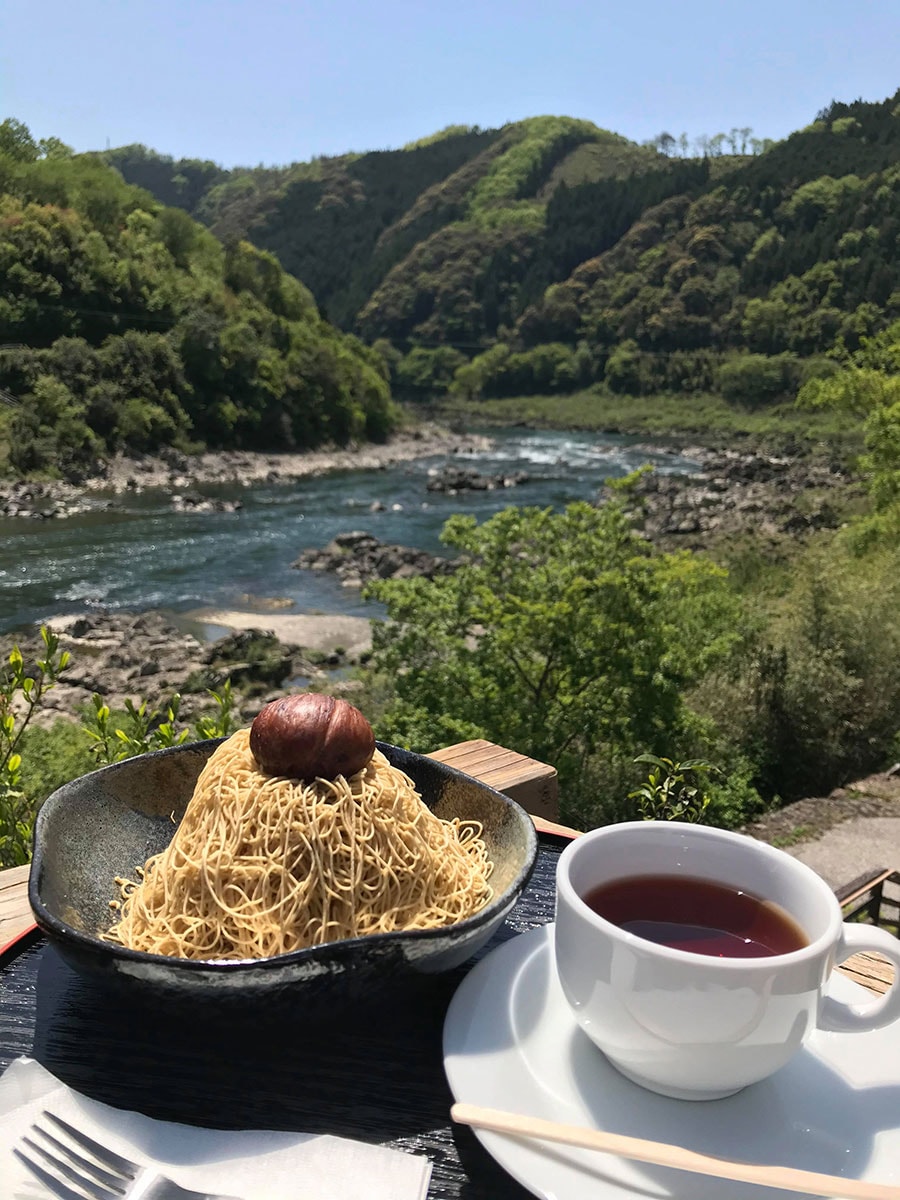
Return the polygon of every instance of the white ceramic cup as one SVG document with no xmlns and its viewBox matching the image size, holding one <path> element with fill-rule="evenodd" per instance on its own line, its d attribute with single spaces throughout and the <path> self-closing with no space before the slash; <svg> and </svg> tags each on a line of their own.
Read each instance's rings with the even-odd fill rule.
<svg viewBox="0 0 900 1200">
<path fill-rule="evenodd" d="M 568 845 L 557 863 L 555 961 L 563 992 L 581 1028 L 625 1076 L 657 1093 L 683 1099 L 712 1099 L 726 1096 L 775 1072 L 790 1059 L 816 1027 L 848 1033 L 878 1028 L 900 1018 L 900 940 L 878 927 L 845 923 L 833 890 L 811 869 L 786 853 L 742 834 L 679 822 L 643 821 L 606 826 L 588 833 Z M 787 953 L 759 958 L 721 958 L 670 948 L 630 933 L 598 915 L 582 898 L 593 889 L 614 880 L 644 875 L 678 875 L 721 883 L 780 905 L 804 931 L 810 944 Z M 886 996 L 850 1006 L 825 995 L 833 965 L 863 950 L 878 951 L 892 960 L 896 971 L 893 984 Z"/>
</svg>

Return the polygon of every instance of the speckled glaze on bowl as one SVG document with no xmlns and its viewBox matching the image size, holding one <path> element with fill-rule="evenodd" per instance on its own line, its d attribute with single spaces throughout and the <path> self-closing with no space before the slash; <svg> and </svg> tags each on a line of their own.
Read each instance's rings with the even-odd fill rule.
<svg viewBox="0 0 900 1200">
<path fill-rule="evenodd" d="M 433 974 L 457 967 L 478 951 L 502 923 L 531 876 L 538 848 L 533 822 L 518 804 L 481 782 L 432 759 L 380 742 L 377 748 L 412 779 L 426 804 L 440 817 L 480 820 L 494 869 L 492 902 L 472 917 L 444 929 L 372 935 L 349 939 L 261 960 L 191 961 L 131 950 L 101 940 L 97 933 L 111 924 L 110 901 L 116 897 L 115 876 L 134 877 L 135 867 L 166 848 L 191 796 L 196 780 L 219 739 L 149 753 L 95 771 L 62 786 L 45 801 L 36 820 L 34 855 L 29 882 L 29 899 L 38 924 L 74 968 L 104 975 L 106 979 L 174 995 L 214 997 L 345 992 L 349 986 L 410 975 Z"/>
</svg>

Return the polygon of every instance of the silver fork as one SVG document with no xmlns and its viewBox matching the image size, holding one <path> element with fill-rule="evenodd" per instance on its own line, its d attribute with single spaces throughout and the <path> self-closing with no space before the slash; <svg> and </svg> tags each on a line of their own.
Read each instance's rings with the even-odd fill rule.
<svg viewBox="0 0 900 1200">
<path fill-rule="evenodd" d="M 44 1110 L 42 1115 L 68 1137 L 77 1149 L 37 1124 L 32 1125 L 32 1132 L 40 1138 L 39 1142 L 30 1137 L 23 1138 L 23 1144 L 29 1148 L 30 1155 L 17 1147 L 13 1152 L 32 1174 L 42 1181 L 52 1195 L 60 1200 L 239 1200 L 239 1198 L 187 1189 L 150 1169 L 112 1152 L 51 1113 Z"/>
</svg>

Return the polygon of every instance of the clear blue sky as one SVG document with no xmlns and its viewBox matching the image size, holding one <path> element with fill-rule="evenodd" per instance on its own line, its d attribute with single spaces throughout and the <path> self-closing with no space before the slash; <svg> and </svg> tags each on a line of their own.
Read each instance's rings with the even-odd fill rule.
<svg viewBox="0 0 900 1200">
<path fill-rule="evenodd" d="M 347 151 L 396 147 L 451 124 L 494 125 L 544 113 L 582 117 L 641 142 L 663 130 L 695 136 L 751 125 L 756 136 L 780 138 L 807 123 L 833 98 L 881 100 L 900 88 L 900 0 L 521 0 L 137 0 L 0 0 L 0 117 L 16 116 L 39 137 L 56 135 L 79 151 L 140 141 L 170 155 L 209 158 L 228 166 L 283 163 Z"/>
</svg>

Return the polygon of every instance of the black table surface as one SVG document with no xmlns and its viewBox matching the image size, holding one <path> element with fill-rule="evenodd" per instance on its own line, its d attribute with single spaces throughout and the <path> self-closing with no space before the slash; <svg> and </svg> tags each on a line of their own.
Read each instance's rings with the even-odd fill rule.
<svg viewBox="0 0 900 1200">
<path fill-rule="evenodd" d="M 138 988 L 121 995 L 70 968 L 43 937 L 36 937 L 0 963 L 0 1071 L 19 1055 L 30 1055 L 72 1088 L 95 1099 L 156 1118 L 216 1128 L 293 1130 L 341 1135 L 426 1155 L 434 1166 L 428 1200 L 524 1200 L 529 1194 L 492 1160 L 468 1128 L 453 1126 L 448 1116 L 452 1098 L 443 1069 L 442 1030 L 448 1002 L 471 964 L 434 978 L 417 978 L 385 991 L 357 997 L 323 1011 L 307 1011 L 302 1001 L 241 1008 L 211 1017 L 200 1005 L 168 1008 L 143 1002 Z M 481 956 L 512 936 L 553 920 L 556 859 L 565 842 L 543 836 L 534 875 L 512 913 Z"/>
</svg>

